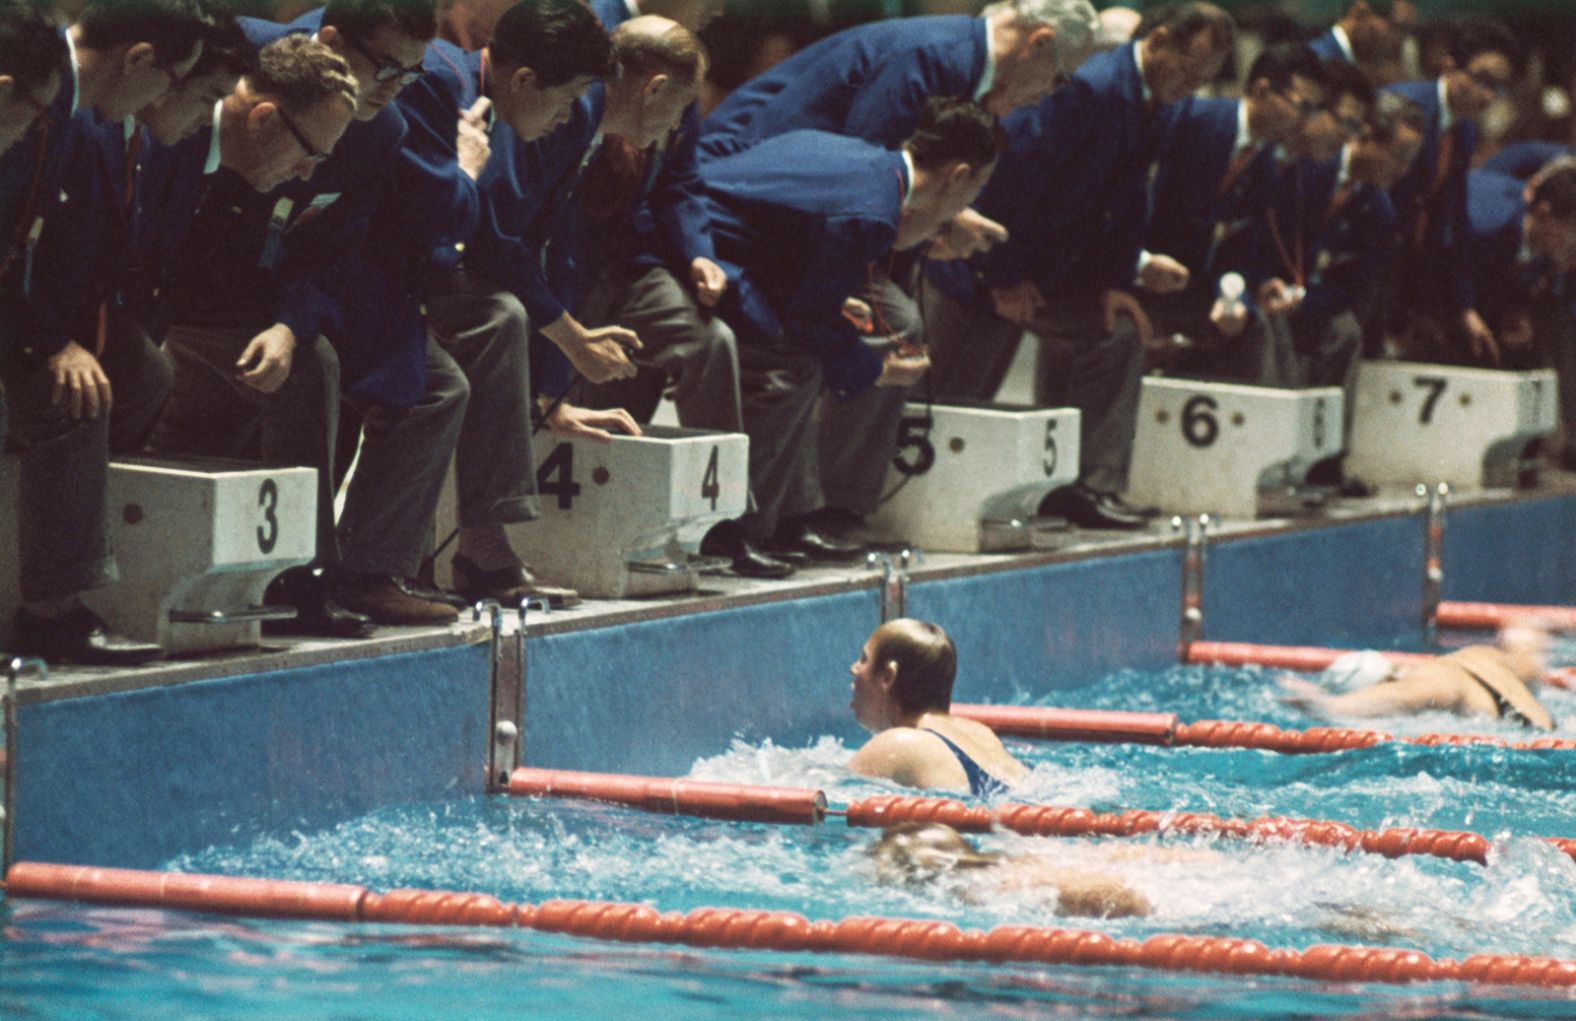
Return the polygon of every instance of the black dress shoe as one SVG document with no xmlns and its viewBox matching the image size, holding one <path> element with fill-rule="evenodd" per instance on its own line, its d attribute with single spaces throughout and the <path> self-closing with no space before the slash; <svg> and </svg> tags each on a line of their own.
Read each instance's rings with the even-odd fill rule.
<svg viewBox="0 0 1576 1021">
<path fill-rule="evenodd" d="M 1038 512 L 1041 517 L 1060 517 L 1080 527 L 1119 530 L 1138 530 L 1146 527 L 1147 519 L 1108 494 L 1102 494 L 1080 482 L 1050 491 L 1042 500 Z"/>
<path fill-rule="evenodd" d="M 731 572 L 742 577 L 761 579 L 782 579 L 790 576 L 798 570 L 795 565 L 764 554 L 750 542 L 738 521 L 722 521 L 711 528 L 701 542 L 698 551 L 704 556 L 729 558 Z"/>
<path fill-rule="evenodd" d="M 78 605 L 59 617 L 45 617 L 20 608 L 15 615 L 15 651 L 21 655 L 42 658 L 48 663 L 116 667 L 139 666 L 162 656 L 160 645 L 131 640 L 110 631 L 104 621 L 84 606 Z"/>
<path fill-rule="evenodd" d="M 265 605 L 290 607 L 296 609 L 296 618 L 285 620 L 265 621 L 262 626 L 263 633 L 272 636 L 356 639 L 370 637 L 375 629 L 370 617 L 344 609 L 331 599 L 326 579 L 309 567 L 287 569 L 271 582 L 263 597 Z"/>
<path fill-rule="evenodd" d="M 801 555 L 812 561 L 844 563 L 857 561 L 865 555 L 867 548 L 864 544 L 839 539 L 820 533 L 803 518 L 795 518 L 781 523 L 766 548 L 766 552 L 776 558 L 780 553 Z"/>
<path fill-rule="evenodd" d="M 1101 505 L 1116 514 L 1122 514 L 1147 520 L 1158 516 L 1159 508 L 1149 506 L 1135 507 L 1129 504 L 1119 495 L 1107 492 L 1095 491 Z"/>
<path fill-rule="evenodd" d="M 804 516 L 803 520 L 808 526 L 821 533 L 839 537 L 845 537 L 866 526 L 866 520 L 862 515 L 840 507 L 827 506 Z"/>
</svg>

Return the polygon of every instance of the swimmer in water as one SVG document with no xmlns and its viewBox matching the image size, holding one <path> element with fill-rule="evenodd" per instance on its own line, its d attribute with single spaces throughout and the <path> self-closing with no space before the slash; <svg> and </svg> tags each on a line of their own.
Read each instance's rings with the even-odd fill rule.
<svg viewBox="0 0 1576 1021">
<path fill-rule="evenodd" d="M 956 670 L 956 648 L 940 626 L 911 619 L 899 619 L 880 625 L 864 644 L 859 658 L 852 666 L 852 709 L 858 722 L 874 735 L 851 759 L 848 767 L 859 775 L 892 781 L 910 787 L 964 791 L 983 797 L 1003 793 L 1027 774 L 1027 769 L 1005 749 L 997 735 L 983 724 L 950 716 L 951 699 Z"/>
<path fill-rule="evenodd" d="M 945 877 L 961 878 L 967 874 L 970 890 L 986 889 L 1015 896 L 1055 893 L 1054 911 L 1059 915 L 1114 918 L 1148 915 L 1153 910 L 1148 900 L 1115 877 L 1105 874 L 1058 867 L 1048 857 L 1037 854 L 1009 856 L 981 851 L 949 825 L 935 822 L 905 822 L 887 828 L 868 850 L 881 882 L 924 885 Z M 1154 853 L 1154 849 L 1131 848 L 1126 850 Z"/>
<path fill-rule="evenodd" d="M 1555 721 L 1533 692 L 1547 672 L 1548 630 L 1539 622 L 1510 623 L 1501 631 L 1497 645 L 1475 645 L 1421 662 L 1397 665 L 1381 680 L 1353 691 L 1335 694 L 1310 681 L 1285 675 L 1280 680 L 1286 701 L 1320 717 L 1361 718 L 1441 711 L 1513 721 L 1536 730 L 1553 731 Z"/>
</svg>

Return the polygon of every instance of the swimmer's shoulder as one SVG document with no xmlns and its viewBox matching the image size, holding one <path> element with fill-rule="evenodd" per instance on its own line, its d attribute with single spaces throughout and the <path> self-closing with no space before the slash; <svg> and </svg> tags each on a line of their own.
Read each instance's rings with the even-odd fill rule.
<svg viewBox="0 0 1576 1021">
<path fill-rule="evenodd" d="M 890 780 L 904 785 L 922 787 L 967 788 L 969 782 L 961 767 L 935 734 L 911 727 L 892 727 L 874 735 L 849 761 L 849 768 L 860 775 Z"/>
</svg>

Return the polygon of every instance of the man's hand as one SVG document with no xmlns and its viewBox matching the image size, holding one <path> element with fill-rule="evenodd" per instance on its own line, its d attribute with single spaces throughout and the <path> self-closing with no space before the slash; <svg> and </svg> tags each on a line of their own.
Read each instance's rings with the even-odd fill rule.
<svg viewBox="0 0 1576 1021">
<path fill-rule="evenodd" d="M 714 307 L 728 288 L 728 281 L 725 271 L 714 261 L 699 256 L 690 263 L 690 277 L 695 290 L 697 301 L 703 306 L 709 308 Z"/>
<path fill-rule="evenodd" d="M 633 377 L 637 371 L 626 350 L 638 350 L 642 346 L 638 336 L 632 331 L 616 325 L 587 329 L 566 312 L 559 319 L 543 328 L 542 332 L 563 351 L 577 372 L 590 382 L 600 383 Z"/>
<path fill-rule="evenodd" d="M 1187 267 L 1171 257 L 1160 254 L 1152 254 L 1137 275 L 1137 284 L 1145 290 L 1158 294 L 1167 294 L 1178 293 L 1186 288 L 1190 275 Z"/>
<path fill-rule="evenodd" d="M 1024 281 L 1012 286 L 992 289 L 991 295 L 996 314 L 1003 319 L 1016 324 L 1026 326 L 1046 305 L 1045 299 L 1035 283 L 1031 281 Z"/>
<path fill-rule="evenodd" d="M 1257 294 L 1258 304 L 1265 314 L 1271 316 L 1290 314 L 1301 306 L 1304 298 L 1283 281 L 1274 277 L 1261 285 Z"/>
<path fill-rule="evenodd" d="M 1133 320 L 1141 345 L 1146 348 L 1153 347 L 1155 342 L 1154 331 L 1151 321 L 1137 299 L 1127 292 L 1108 288 L 1102 295 L 1103 322 L 1107 333 L 1115 331 L 1119 316 L 1125 314 Z"/>
<path fill-rule="evenodd" d="M 1008 232 L 1005 227 L 972 209 L 966 209 L 942 227 L 929 254 L 931 258 L 939 260 L 967 258 L 977 253 L 988 251 L 996 245 L 1007 240 Z"/>
<path fill-rule="evenodd" d="M 1211 309 L 1209 317 L 1211 323 L 1220 334 L 1229 339 L 1234 339 L 1242 334 L 1248 322 L 1248 313 L 1246 304 L 1240 300 L 1232 302 L 1229 309 L 1225 300 L 1217 298 Z"/>
<path fill-rule="evenodd" d="M 275 393 L 286 381 L 290 372 L 296 340 L 292 330 L 283 324 L 276 324 L 251 339 L 236 362 L 237 377 L 248 386 L 263 393 Z"/>
<path fill-rule="evenodd" d="M 902 347 L 889 350 L 883 360 L 883 367 L 875 385 L 885 387 L 909 387 L 917 383 L 930 366 L 928 351 L 923 348 Z"/>
<path fill-rule="evenodd" d="M 1462 314 L 1461 325 L 1466 333 L 1472 356 L 1480 361 L 1487 361 L 1496 366 L 1501 362 L 1499 346 L 1493 333 L 1476 309 L 1468 309 Z"/>
<path fill-rule="evenodd" d="M 112 387 L 96 357 L 90 352 L 72 340 L 64 348 L 48 359 L 47 365 L 54 381 L 52 402 L 57 405 L 69 400 L 71 419 L 97 419 L 101 411 L 107 415 L 112 408 Z"/>
<path fill-rule="evenodd" d="M 473 181 L 478 179 L 490 156 L 490 141 L 486 128 L 486 117 L 492 101 L 486 96 L 479 98 L 469 109 L 460 111 L 456 142 L 458 166 Z"/>
<path fill-rule="evenodd" d="M 608 443 L 612 437 L 610 430 L 617 430 L 625 436 L 642 436 L 641 429 L 625 409 L 595 410 L 573 406 L 566 402 L 559 402 L 546 423 L 552 434 L 562 437 L 587 437 Z"/>
</svg>

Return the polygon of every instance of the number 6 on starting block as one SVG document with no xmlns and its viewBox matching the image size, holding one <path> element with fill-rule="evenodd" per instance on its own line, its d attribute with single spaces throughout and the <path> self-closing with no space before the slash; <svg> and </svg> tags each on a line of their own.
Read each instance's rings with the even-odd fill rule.
<svg viewBox="0 0 1576 1021">
<path fill-rule="evenodd" d="M 887 472 L 886 492 L 891 494 L 870 520 L 871 530 L 881 539 L 914 543 L 929 551 L 976 552 L 1026 548 L 1032 543 L 1029 527 L 1041 498 L 1052 489 L 1076 479 L 1079 465 L 1079 412 L 1074 409 L 1039 409 L 987 404 L 928 405 L 913 403 L 906 406 L 899 433 L 899 449 Z"/>
<path fill-rule="evenodd" d="M 1182 514 L 1206 513 L 1247 518 L 1257 517 L 1260 488 L 1287 483 L 1301 483 L 1311 465 L 1341 452 L 1342 392 L 1336 387 L 1297 390 L 1190 380 L 1151 377 L 1143 379 L 1127 499 L 1134 504 L 1151 505 Z"/>
<path fill-rule="evenodd" d="M 1360 366 L 1355 396 L 1355 413 L 1348 466 L 1359 477 L 1375 482 L 1408 484 L 1444 482 L 1461 489 L 1478 489 L 1490 484 L 1510 484 L 1515 462 L 1530 441 L 1553 431 L 1557 420 L 1557 378 L 1554 370 L 1501 371 L 1415 363 L 1368 361 Z"/>
</svg>

